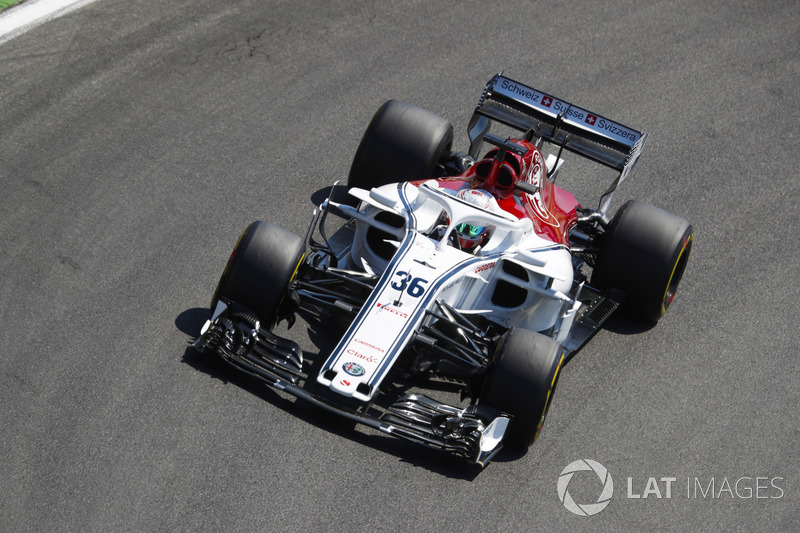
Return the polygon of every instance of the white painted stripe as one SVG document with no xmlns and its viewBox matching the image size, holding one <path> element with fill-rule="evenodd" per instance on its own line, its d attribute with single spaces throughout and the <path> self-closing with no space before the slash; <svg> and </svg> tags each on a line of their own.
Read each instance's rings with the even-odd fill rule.
<svg viewBox="0 0 800 533">
<path fill-rule="evenodd" d="M 0 44 L 12 39 L 26 32 L 35 27 L 95 1 L 96 0 L 26 0 L 25 2 L 15 5 L 0 13 Z"/>
</svg>

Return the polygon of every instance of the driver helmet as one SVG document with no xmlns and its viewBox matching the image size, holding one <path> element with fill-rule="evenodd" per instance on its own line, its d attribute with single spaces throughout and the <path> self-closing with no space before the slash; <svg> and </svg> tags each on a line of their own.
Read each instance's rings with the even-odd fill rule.
<svg viewBox="0 0 800 533">
<path fill-rule="evenodd" d="M 489 227 L 462 223 L 455 227 L 460 248 L 466 251 L 470 251 L 480 245 L 488 231 Z M 492 206 L 494 198 L 491 194 L 484 190 L 480 189 L 464 189 L 459 191 L 456 195 L 459 199 L 483 209 L 493 212 L 494 210 Z"/>
</svg>

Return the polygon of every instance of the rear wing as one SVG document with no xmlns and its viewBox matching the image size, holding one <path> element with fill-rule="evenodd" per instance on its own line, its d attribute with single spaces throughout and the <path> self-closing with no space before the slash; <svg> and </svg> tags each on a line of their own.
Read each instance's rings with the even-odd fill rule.
<svg viewBox="0 0 800 533">
<path fill-rule="evenodd" d="M 484 138 L 494 121 L 524 132 L 529 140 L 539 139 L 580 155 L 615 170 L 620 174 L 601 198 L 599 210 L 606 214 L 614 190 L 627 176 L 633 168 L 645 145 L 648 135 L 530 87 L 497 73 L 486 85 L 469 124 L 470 156 L 478 158 Z"/>
</svg>

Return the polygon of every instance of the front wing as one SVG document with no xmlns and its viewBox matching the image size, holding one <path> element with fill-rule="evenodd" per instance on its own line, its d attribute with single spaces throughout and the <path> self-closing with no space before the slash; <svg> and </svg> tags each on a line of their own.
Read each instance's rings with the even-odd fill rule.
<svg viewBox="0 0 800 533">
<path fill-rule="evenodd" d="M 502 439 L 510 419 L 488 406 L 476 405 L 460 408 L 441 403 L 425 395 L 412 393 L 401 396 L 385 410 L 374 403 L 357 405 L 343 402 L 326 388 L 316 385 L 304 369 L 303 352 L 295 342 L 277 336 L 262 327 L 253 314 L 231 302 L 219 301 L 211 319 L 207 321 L 194 345 L 199 351 L 217 354 L 230 365 L 258 379 L 273 388 L 287 393 L 352 421 L 391 435 L 429 447 L 453 452 L 480 466 L 486 465 L 502 447 Z"/>
</svg>

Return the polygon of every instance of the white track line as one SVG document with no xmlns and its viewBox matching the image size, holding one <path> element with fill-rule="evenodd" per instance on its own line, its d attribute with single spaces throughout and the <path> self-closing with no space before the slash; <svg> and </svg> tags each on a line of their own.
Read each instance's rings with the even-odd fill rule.
<svg viewBox="0 0 800 533">
<path fill-rule="evenodd" d="M 12 39 L 39 25 L 91 3 L 96 0 L 27 0 L 0 13 L 0 44 Z"/>
</svg>

